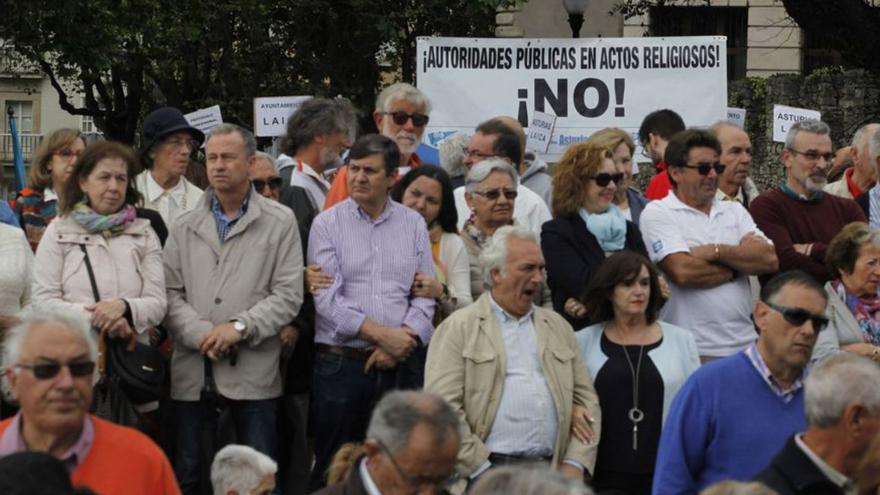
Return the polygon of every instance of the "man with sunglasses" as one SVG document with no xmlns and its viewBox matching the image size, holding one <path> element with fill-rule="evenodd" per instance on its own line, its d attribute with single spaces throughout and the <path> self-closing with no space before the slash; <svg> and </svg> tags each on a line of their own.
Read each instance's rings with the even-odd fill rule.
<svg viewBox="0 0 880 495">
<path fill-rule="evenodd" d="M 831 278 L 824 261 L 828 245 L 846 224 L 858 221 L 865 222 L 865 214 L 855 201 L 825 193 L 826 175 L 834 157 L 829 126 L 823 122 L 815 120 L 806 120 L 793 124 L 787 135 L 782 155 L 786 176 L 779 187 L 762 193 L 753 201 L 750 211 L 757 225 L 773 241 L 779 261 L 779 271 L 802 269 L 824 284 Z"/>
<path fill-rule="evenodd" d="M 170 463 L 160 449 L 145 435 L 135 430 L 108 422 L 89 414 L 98 357 L 97 342 L 89 324 L 79 311 L 62 308 L 44 307 L 25 314 L 20 324 L 9 329 L 5 337 L 4 357 L 5 373 L 14 396 L 22 407 L 18 414 L 0 423 L 0 457 L 24 451 L 44 452 L 60 460 L 69 471 L 73 486 L 84 485 L 101 494 L 121 493 L 137 495 L 180 494 Z"/>
<path fill-rule="evenodd" d="M 386 394 L 373 410 L 364 444 L 365 455 L 356 460 L 347 478 L 318 492 L 317 495 L 380 495 L 431 494 L 445 493 L 446 485 L 454 479 L 454 470 L 460 443 L 459 418 L 451 407 L 440 397 L 425 392 L 401 391 Z"/>
<path fill-rule="evenodd" d="M 757 475 L 793 435 L 805 429 L 804 396 L 805 372 L 818 336 L 828 322 L 824 314 L 827 297 L 822 285 L 804 271 L 793 271 L 779 274 L 764 285 L 760 298 L 754 305 L 754 326 L 759 336 L 745 351 L 705 365 L 690 376 L 673 400 L 666 418 L 659 445 L 652 493 L 658 495 L 695 494 L 719 480 L 747 480 Z M 725 303 L 719 300 L 716 309 Z"/>
<path fill-rule="evenodd" d="M 416 151 L 420 144 L 429 119 L 431 104 L 427 96 L 411 84 L 400 82 L 386 87 L 377 97 L 373 119 L 379 133 L 395 141 L 400 149 L 400 162 L 396 173 L 398 178 L 404 176 L 410 169 L 421 166 L 422 162 Z M 323 208 L 327 209 L 349 197 L 347 167 L 341 167 L 335 177 Z"/>
<path fill-rule="evenodd" d="M 710 131 L 690 129 L 674 135 L 666 148 L 665 159 L 673 190 L 666 198 L 649 203 L 642 214 L 640 227 L 650 257 L 668 277 L 671 295 L 661 314 L 662 320 L 693 331 L 701 358 L 705 361 L 731 355 L 746 348 L 755 335 L 750 318 L 752 298 L 748 276 L 776 272 L 777 260 L 772 245 L 755 225 L 745 208 L 739 202 L 719 201 L 716 197 L 717 180 L 726 167 L 719 162 L 720 144 Z"/>
</svg>

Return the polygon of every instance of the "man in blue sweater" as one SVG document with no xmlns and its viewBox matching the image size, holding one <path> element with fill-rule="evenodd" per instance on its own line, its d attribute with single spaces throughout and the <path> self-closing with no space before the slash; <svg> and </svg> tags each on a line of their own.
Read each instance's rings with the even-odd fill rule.
<svg viewBox="0 0 880 495">
<path fill-rule="evenodd" d="M 755 305 L 753 318 L 760 336 L 746 351 L 706 364 L 691 376 L 673 400 L 661 435 L 653 485 L 654 495 L 695 494 L 715 482 L 728 479 L 749 480 L 765 468 L 792 435 L 805 429 L 803 382 L 817 334 L 828 322 L 824 315 L 827 298 L 822 286 L 807 273 L 793 270 L 776 276 L 763 287 L 760 300 Z"/>
</svg>

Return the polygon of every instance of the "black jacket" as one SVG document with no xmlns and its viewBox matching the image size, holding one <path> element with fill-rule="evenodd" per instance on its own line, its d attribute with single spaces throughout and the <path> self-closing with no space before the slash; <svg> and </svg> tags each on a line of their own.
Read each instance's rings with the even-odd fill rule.
<svg viewBox="0 0 880 495">
<path fill-rule="evenodd" d="M 587 319 L 575 319 L 566 314 L 564 310 L 565 301 L 572 297 L 579 299 L 584 293 L 590 281 L 605 258 L 605 254 L 594 235 L 588 231 L 585 223 L 578 214 L 556 218 L 543 224 L 541 236 L 541 246 L 546 263 L 547 283 L 552 293 L 553 309 L 565 317 L 576 331 L 590 324 Z M 638 227 L 628 220 L 624 249 L 635 251 L 647 257 L 647 252 Z"/>
<path fill-rule="evenodd" d="M 793 436 L 788 441 L 784 447 L 773 459 L 768 467 L 753 480 L 763 483 L 781 495 L 845 495 L 842 490 L 828 479 L 797 445 Z"/>
<path fill-rule="evenodd" d="M 870 189 L 855 198 L 856 203 L 861 207 L 864 213 L 866 219 L 870 222 Z"/>
</svg>

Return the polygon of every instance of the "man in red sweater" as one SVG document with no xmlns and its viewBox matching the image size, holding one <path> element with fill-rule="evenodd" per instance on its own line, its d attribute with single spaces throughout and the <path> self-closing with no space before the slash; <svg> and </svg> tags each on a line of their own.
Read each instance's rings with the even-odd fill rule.
<svg viewBox="0 0 880 495">
<path fill-rule="evenodd" d="M 18 415 L 0 422 L 0 457 L 23 451 L 45 452 L 62 461 L 69 471 L 74 486 L 86 486 L 99 494 L 156 495 L 179 495 L 180 491 L 169 462 L 162 452 L 148 437 L 133 429 L 113 424 L 88 414 L 92 398 L 92 386 L 98 354 L 97 346 L 88 322 L 79 313 L 42 304 L 40 310 L 25 316 L 22 322 L 8 331 L 4 353 L 6 372 L 13 394 L 22 406 Z"/>
<path fill-rule="evenodd" d="M 669 139 L 677 133 L 685 130 L 685 125 L 681 117 L 674 111 L 667 109 L 662 109 L 650 113 L 643 120 L 639 130 L 639 139 L 644 151 L 651 159 L 657 169 L 657 174 L 651 179 L 645 192 L 645 196 L 650 200 L 662 199 L 667 196 L 671 189 L 667 166 L 663 159 Z"/>
<path fill-rule="evenodd" d="M 824 262 L 827 246 L 837 233 L 847 224 L 858 221 L 865 222 L 865 214 L 855 201 L 824 193 L 823 189 L 827 182 L 826 175 L 834 157 L 829 126 L 823 122 L 814 120 L 805 120 L 792 125 L 787 135 L 782 155 L 782 160 L 786 169 L 786 179 L 778 188 L 762 193 L 752 203 L 750 211 L 758 227 L 773 241 L 779 262 L 779 271 L 801 269 L 823 283 L 831 278 Z"/>
</svg>

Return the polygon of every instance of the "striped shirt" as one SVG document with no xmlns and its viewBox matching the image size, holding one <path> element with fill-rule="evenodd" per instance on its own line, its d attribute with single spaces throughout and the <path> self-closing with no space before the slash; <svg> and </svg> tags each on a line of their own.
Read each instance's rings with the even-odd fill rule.
<svg viewBox="0 0 880 495">
<path fill-rule="evenodd" d="M 228 218 L 223 210 L 218 198 L 215 193 L 212 197 L 211 202 L 211 211 L 215 220 L 219 238 L 221 243 L 225 242 L 228 235 L 232 228 L 237 222 L 247 211 L 249 203 L 250 191 L 242 203 L 237 215 L 233 219 Z"/>
<path fill-rule="evenodd" d="M 321 290 L 315 295 L 316 313 L 316 343 L 357 348 L 368 348 L 368 343 L 357 336 L 366 318 L 386 327 L 407 326 L 419 335 L 422 345 L 427 345 L 433 333 L 432 321 L 435 303 L 431 298 L 410 296 L 416 273 L 435 274 L 427 225 L 418 213 L 389 199 L 382 214 L 375 221 L 350 198 L 317 215 L 312 226 L 308 248 L 308 263 L 319 265 L 323 271 L 333 275 L 335 279 L 329 288 Z"/>
<path fill-rule="evenodd" d="M 785 390 L 781 386 L 773 376 L 757 348 L 757 342 L 754 342 L 744 351 L 749 360 L 773 392 L 785 402 L 788 403 L 793 399 L 797 391 L 804 386 L 804 381 L 807 373 L 806 368 L 802 372 L 800 377 L 793 383 L 789 389 Z"/>
</svg>

